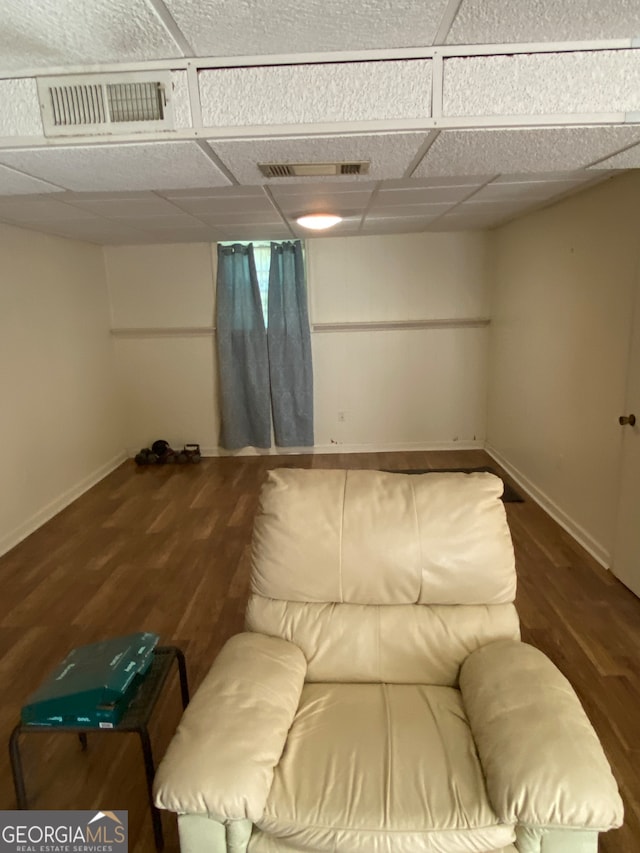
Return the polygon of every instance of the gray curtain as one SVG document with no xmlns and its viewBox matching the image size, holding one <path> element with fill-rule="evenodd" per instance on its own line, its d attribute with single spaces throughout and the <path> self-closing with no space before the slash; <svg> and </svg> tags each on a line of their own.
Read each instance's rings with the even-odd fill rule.
<svg viewBox="0 0 640 853">
<path fill-rule="evenodd" d="M 314 446 L 313 421 L 313 382 L 311 349 L 302 243 L 297 242 L 271 243 L 271 255 L 268 302 L 268 347 L 272 410 L 275 440 L 276 445 L 283 447 L 300 446 Z"/>
<path fill-rule="evenodd" d="M 218 354 L 222 429 L 221 444 L 228 449 L 237 449 L 247 446 L 266 448 L 271 446 L 269 378 L 267 341 L 252 245 L 234 244 L 233 246 L 218 246 L 216 333 Z"/>
</svg>

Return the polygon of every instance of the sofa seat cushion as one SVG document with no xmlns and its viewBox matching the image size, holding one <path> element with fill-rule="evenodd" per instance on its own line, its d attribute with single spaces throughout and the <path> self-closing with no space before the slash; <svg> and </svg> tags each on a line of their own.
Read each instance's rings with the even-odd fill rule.
<svg viewBox="0 0 640 853">
<path fill-rule="evenodd" d="M 249 844 L 247 849 L 248 853 L 310 853 L 309 849 L 296 846 L 254 828 Z M 520 853 L 512 843 L 504 847 L 490 851 L 483 851 L 483 853 Z M 337 848 L 336 853 L 348 853 L 353 848 Z M 571 853 L 579 853 L 579 851 L 571 851 Z"/>
<path fill-rule="evenodd" d="M 294 849 L 359 853 L 482 853 L 508 846 L 515 838 L 513 826 L 501 824 L 488 801 L 484 779 L 457 688 L 418 685 L 309 683 L 304 686 L 301 701 L 274 777 L 263 818 L 256 822 L 261 831 L 281 839 Z"/>
</svg>

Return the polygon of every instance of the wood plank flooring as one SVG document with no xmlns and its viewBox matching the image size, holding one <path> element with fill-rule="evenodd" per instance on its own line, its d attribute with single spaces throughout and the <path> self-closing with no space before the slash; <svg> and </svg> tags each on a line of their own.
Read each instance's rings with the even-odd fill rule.
<svg viewBox="0 0 640 853">
<path fill-rule="evenodd" d="M 198 466 L 137 469 L 131 461 L 122 466 L 0 560 L 0 740 L 6 744 L 24 699 L 70 648 L 106 637 L 141 630 L 159 632 L 164 643 L 178 643 L 186 652 L 191 688 L 195 690 L 225 639 L 242 628 L 247 593 L 251 526 L 264 473 L 273 466 L 404 469 L 497 465 L 482 451 L 439 452 L 206 459 Z M 531 500 L 506 505 L 515 543 L 519 578 L 518 603 L 524 639 L 543 649 L 571 679 L 601 738 L 623 793 L 627 810 L 624 828 L 601 837 L 600 853 L 639 853 L 640 843 L 640 600 L 603 569 Z M 88 753 L 82 753 L 74 735 L 32 735 L 22 740 L 30 805 L 40 808 L 129 809 L 131 853 L 152 853 L 154 848 L 139 745 L 134 735 L 96 735 L 90 737 Z M 161 757 L 180 716 L 179 691 L 175 677 L 155 713 L 151 735 L 157 760 Z M 0 809 L 16 808 L 6 749 L 0 750 Z M 163 815 L 167 853 L 179 850 L 173 816 Z"/>
</svg>

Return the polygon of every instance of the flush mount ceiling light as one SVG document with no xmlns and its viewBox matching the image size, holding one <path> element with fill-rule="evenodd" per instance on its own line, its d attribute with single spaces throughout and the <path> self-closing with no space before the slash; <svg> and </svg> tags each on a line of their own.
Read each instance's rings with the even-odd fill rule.
<svg viewBox="0 0 640 853">
<path fill-rule="evenodd" d="M 296 222 L 303 227 L 314 230 L 324 230 L 333 227 L 342 221 L 342 217 L 332 214 L 317 213 L 297 217 Z"/>
</svg>

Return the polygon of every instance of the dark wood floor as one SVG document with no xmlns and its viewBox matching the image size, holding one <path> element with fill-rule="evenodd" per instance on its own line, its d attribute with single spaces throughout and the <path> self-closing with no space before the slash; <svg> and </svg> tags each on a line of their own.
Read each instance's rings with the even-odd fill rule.
<svg viewBox="0 0 640 853">
<path fill-rule="evenodd" d="M 0 681 L 3 697 L 0 709 L 0 738 L 6 743 L 24 699 L 70 648 L 109 636 L 141 630 L 157 631 L 165 643 L 176 643 L 185 649 L 192 688 L 198 685 L 222 643 L 242 627 L 248 580 L 250 530 L 259 490 L 267 469 L 280 466 L 362 468 L 434 468 L 494 464 L 483 451 L 209 459 L 198 466 L 138 469 L 129 461 L 0 560 Z M 515 542 L 519 577 L 518 605 L 525 639 L 544 650 L 571 679 L 603 742 L 626 801 L 625 827 L 601 838 L 601 853 L 639 853 L 640 839 L 640 601 L 603 569 L 531 500 L 506 505 Z M 138 743 L 133 735 L 92 735 L 87 755 L 81 752 L 73 735 L 33 735 L 24 739 L 24 759 L 31 805 L 40 808 L 129 809 L 131 851 L 149 853 L 154 849 Z M 157 759 L 161 756 L 181 714 L 175 678 L 155 714 L 152 733 Z M 0 752 L 0 809 L 16 808 L 6 748 Z M 164 815 L 168 852 L 179 849 L 173 817 Z"/>
</svg>

